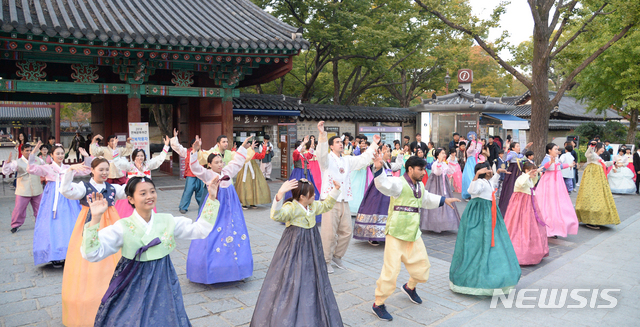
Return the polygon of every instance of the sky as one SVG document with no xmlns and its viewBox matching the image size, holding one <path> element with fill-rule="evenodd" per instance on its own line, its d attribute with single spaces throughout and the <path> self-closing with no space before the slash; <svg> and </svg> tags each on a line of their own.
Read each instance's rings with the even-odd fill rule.
<svg viewBox="0 0 640 327">
<path fill-rule="evenodd" d="M 491 42 L 501 35 L 503 30 L 508 30 L 510 35 L 507 41 L 514 46 L 529 39 L 532 34 L 533 28 L 533 20 L 527 0 L 511 0 L 511 4 L 507 6 L 506 11 L 501 17 L 501 27 L 490 30 L 489 39 Z M 494 8 L 497 7 L 501 0 L 469 0 L 473 10 L 473 14 L 483 19 L 489 19 Z M 511 59 L 511 56 L 507 50 L 503 50 L 499 55 L 506 60 Z"/>
</svg>

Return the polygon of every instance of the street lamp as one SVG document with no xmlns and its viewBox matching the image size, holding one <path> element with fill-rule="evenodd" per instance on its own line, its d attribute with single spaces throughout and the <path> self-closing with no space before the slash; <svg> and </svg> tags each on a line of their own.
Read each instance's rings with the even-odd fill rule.
<svg viewBox="0 0 640 327">
<path fill-rule="evenodd" d="M 448 86 L 451 79 L 449 74 L 447 70 L 447 73 L 444 80 L 446 84 L 446 92 L 448 95 L 449 91 L 449 87 Z"/>
</svg>

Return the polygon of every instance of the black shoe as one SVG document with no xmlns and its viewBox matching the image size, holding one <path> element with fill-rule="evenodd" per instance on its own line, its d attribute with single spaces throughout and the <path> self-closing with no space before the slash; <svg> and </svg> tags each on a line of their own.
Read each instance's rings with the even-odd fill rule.
<svg viewBox="0 0 640 327">
<path fill-rule="evenodd" d="M 589 224 L 585 224 L 585 227 L 596 230 L 599 230 L 600 228 L 600 227 L 595 225 Z"/>
<path fill-rule="evenodd" d="M 378 246 L 379 244 L 379 242 L 377 241 L 368 241 L 369 244 L 373 246 Z"/>
<path fill-rule="evenodd" d="M 272 179 L 268 178 L 266 178 L 266 181 L 272 181 Z"/>
<path fill-rule="evenodd" d="M 372 309 L 372 312 L 377 316 L 379 320 L 387 321 L 391 321 L 393 318 L 388 312 L 385 305 L 377 306 L 376 306 L 374 302 Z"/>
<path fill-rule="evenodd" d="M 415 288 L 412 290 L 408 289 L 407 284 L 404 284 L 402 288 L 403 292 L 408 295 L 411 301 L 416 304 L 421 304 L 422 302 L 421 298 L 417 295 L 417 292 Z"/>
<path fill-rule="evenodd" d="M 186 214 L 187 212 L 187 210 L 180 210 L 178 211 L 182 214 Z"/>
<path fill-rule="evenodd" d="M 14 227 L 16 228 L 12 228 L 11 231 L 10 229 L 11 233 L 16 233 L 18 231 L 18 227 Z"/>
<path fill-rule="evenodd" d="M 58 269 L 63 268 L 63 262 L 65 261 L 52 261 L 51 263 L 53 267 L 54 268 Z"/>
</svg>

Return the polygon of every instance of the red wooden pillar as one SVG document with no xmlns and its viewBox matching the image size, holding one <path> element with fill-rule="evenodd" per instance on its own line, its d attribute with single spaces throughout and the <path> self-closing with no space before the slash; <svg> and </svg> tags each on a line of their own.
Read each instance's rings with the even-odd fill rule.
<svg viewBox="0 0 640 327">
<path fill-rule="evenodd" d="M 61 116 L 61 104 L 57 102 L 56 102 L 54 107 L 55 111 L 54 119 L 55 121 L 54 125 L 55 127 L 55 138 L 56 142 L 61 142 L 60 134 Z M 43 143 L 49 141 L 43 139 Z"/>
<path fill-rule="evenodd" d="M 131 92 L 128 97 L 127 108 L 127 118 L 128 123 L 137 122 L 141 122 L 141 100 L 139 91 L 140 85 L 135 84 L 131 84 Z M 128 132 L 128 124 L 126 129 Z"/>
</svg>

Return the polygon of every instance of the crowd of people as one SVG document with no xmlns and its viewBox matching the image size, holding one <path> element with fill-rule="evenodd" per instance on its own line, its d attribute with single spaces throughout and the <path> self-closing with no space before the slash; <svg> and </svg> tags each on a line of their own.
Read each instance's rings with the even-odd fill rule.
<svg viewBox="0 0 640 327">
<path fill-rule="evenodd" d="M 479 138 L 471 132 L 467 140 L 456 133 L 446 148 L 422 142 L 421 134 L 385 145 L 378 136 L 349 135 L 327 137 L 323 122 L 318 122 L 318 136 L 308 135 L 294 145 L 292 173 L 272 199 L 269 186 L 273 148 L 268 135 L 259 144 L 250 136 L 240 144 L 230 144 L 227 136 L 219 135 L 213 148 L 205 150 L 198 135 L 184 148 L 175 129 L 173 137 L 165 136 L 163 151 L 151 159 L 142 149 L 134 149 L 129 138 L 124 147 L 119 147 L 116 136 L 106 137 L 107 146 L 101 146 L 102 135 L 95 135 L 87 146 L 76 149 L 84 161 L 71 165 L 64 164 L 65 149 L 53 139 L 51 145 L 20 143 L 16 161 L 10 156 L 3 166 L 3 174 L 17 174 L 15 206 L 11 219 L 11 233 L 16 233 L 25 220 L 27 207 L 30 203 L 36 217 L 33 251 L 35 265 L 51 264 L 64 269 L 62 287 L 62 319 L 65 326 L 157 325 L 190 326 L 177 276 L 169 255 L 176 247 L 176 239 L 191 240 L 186 263 L 187 277 L 193 283 L 210 284 L 240 281 L 253 275 L 253 257 L 244 211 L 259 205 L 271 204 L 270 218 L 286 226 L 264 279 L 250 326 L 343 326 L 329 276 L 335 269 L 346 269 L 347 251 L 352 237 L 377 247 L 384 242 L 384 261 L 373 297 L 372 311 L 380 320 L 393 320 L 384 303 L 396 290 L 396 281 L 403 263 L 410 276 L 401 289 L 415 305 L 422 303 L 416 285 L 428 281 L 430 265 L 421 232 L 457 232 L 457 239 L 450 269 L 450 289 L 454 292 L 473 295 L 492 295 L 497 291 L 507 292 L 518 284 L 522 265 L 537 265 L 549 254 L 548 238 L 577 234 L 580 222 L 593 229 L 620 223 L 612 193 L 639 193 L 640 150 L 631 156 L 631 149 L 621 148 L 611 161 L 602 158 L 608 146 L 596 140 L 588 142 L 585 170 L 578 185 L 576 144 L 568 141 L 561 150 L 555 143 L 546 144 L 543 162 L 534 163 L 531 143 L 524 145 L 497 137 Z M 157 195 L 151 172 L 162 164 L 170 150 L 186 160 L 185 185 L 178 211 L 185 214 L 194 195 L 199 208 L 196 220 L 156 212 Z M 463 212 L 458 211 L 459 197 L 468 202 Z M 73 181 L 76 177 L 91 175 L 89 181 Z M 575 207 L 569 196 L 578 189 Z"/>
</svg>

